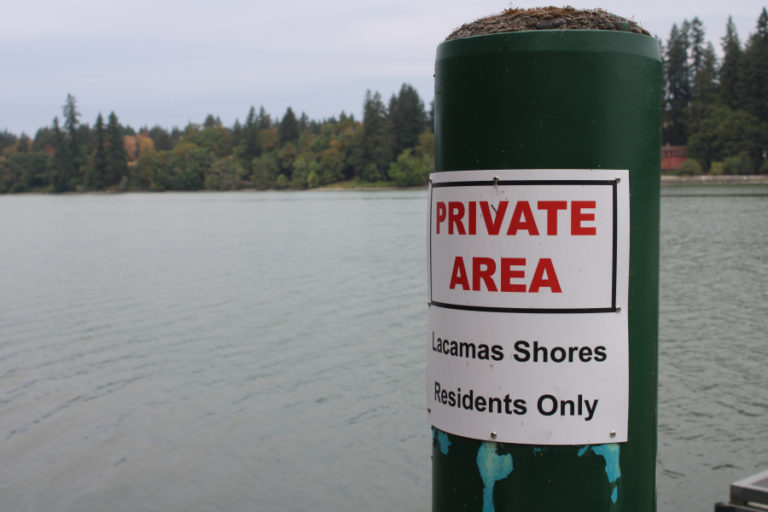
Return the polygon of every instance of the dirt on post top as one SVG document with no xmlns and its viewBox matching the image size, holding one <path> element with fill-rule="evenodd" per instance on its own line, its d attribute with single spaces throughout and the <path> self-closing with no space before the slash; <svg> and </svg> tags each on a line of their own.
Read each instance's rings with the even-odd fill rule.
<svg viewBox="0 0 768 512">
<path fill-rule="evenodd" d="M 543 8 L 520 9 L 514 8 L 508 9 L 499 14 L 489 16 L 461 26 L 447 37 L 445 41 L 475 36 L 509 32 L 540 30 L 602 30 L 630 32 L 647 35 L 651 35 L 635 22 L 607 12 L 601 9 L 580 10 L 570 7 L 541 7 Z"/>
</svg>

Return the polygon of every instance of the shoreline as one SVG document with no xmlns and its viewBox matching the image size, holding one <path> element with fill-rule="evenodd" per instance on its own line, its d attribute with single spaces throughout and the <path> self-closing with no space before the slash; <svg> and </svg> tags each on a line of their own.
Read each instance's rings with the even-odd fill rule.
<svg viewBox="0 0 768 512">
<path fill-rule="evenodd" d="M 684 176 L 668 175 L 661 174 L 661 181 L 662 185 L 700 185 L 723 184 L 768 184 L 768 175 L 763 174 L 761 175 L 700 175 Z"/>
<path fill-rule="evenodd" d="M 252 188 L 246 188 L 234 190 L 165 190 L 161 191 L 143 190 L 102 190 L 72 191 L 55 194 L 51 192 L 39 190 L 16 193 L 2 193 L 0 196 L 47 195 L 57 196 L 78 195 L 113 195 L 139 193 L 159 194 L 166 193 L 199 193 L 222 192 L 263 192 L 286 191 L 296 192 L 311 191 L 364 191 L 368 192 L 427 189 L 427 185 L 404 187 L 398 187 L 388 183 L 375 184 L 369 183 L 359 185 L 348 182 L 340 182 L 310 189 L 269 189 L 263 190 Z M 661 186 L 690 185 L 694 186 L 701 185 L 761 185 L 768 184 L 768 174 L 740 175 L 689 175 L 685 176 L 667 175 L 661 174 Z"/>
</svg>

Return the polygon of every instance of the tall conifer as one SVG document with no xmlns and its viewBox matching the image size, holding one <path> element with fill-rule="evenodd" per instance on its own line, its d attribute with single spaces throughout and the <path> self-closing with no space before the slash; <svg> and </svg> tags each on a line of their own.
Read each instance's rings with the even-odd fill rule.
<svg viewBox="0 0 768 512">
<path fill-rule="evenodd" d="M 701 21 L 698 17 L 694 17 L 690 24 L 689 36 L 690 50 L 690 66 L 691 76 L 695 81 L 695 78 L 704 65 L 705 54 L 706 50 L 705 39 L 705 33 L 703 25 Z"/>
<path fill-rule="evenodd" d="M 257 118 L 257 122 L 259 130 L 268 129 L 272 127 L 272 121 L 271 117 L 265 110 L 263 106 L 261 106 Z"/>
<path fill-rule="evenodd" d="M 50 161 L 50 167 L 49 176 L 52 192 L 65 192 L 73 190 L 75 185 L 75 170 L 69 144 L 66 136 L 62 131 L 60 127 L 58 117 L 55 117 L 53 123 L 52 130 L 53 154 Z"/>
<path fill-rule="evenodd" d="M 702 60 L 700 68 L 694 77 L 692 92 L 692 104 L 698 103 L 704 106 L 710 105 L 717 101 L 718 73 L 717 60 L 714 48 L 710 42 L 705 48 L 702 54 Z"/>
<path fill-rule="evenodd" d="M 123 177 L 127 175 L 127 153 L 124 146 L 123 129 L 119 124 L 117 117 L 114 112 L 111 112 L 108 119 L 108 123 L 106 135 L 106 158 L 105 187 L 109 187 L 114 186 L 120 183 Z"/>
<path fill-rule="evenodd" d="M 744 101 L 743 105 L 745 110 L 759 118 L 763 123 L 768 123 L 768 11 L 764 7 L 757 21 L 756 31 L 749 39 L 743 54 L 742 63 Z"/>
<path fill-rule="evenodd" d="M 259 139 L 259 128 L 256 117 L 255 108 L 251 106 L 244 126 L 242 136 L 244 155 L 248 164 L 255 158 L 261 154 L 261 145 Z"/>
<path fill-rule="evenodd" d="M 426 115 L 424 109 L 424 105 L 415 88 L 407 84 L 403 84 L 397 96 L 392 96 L 389 109 L 390 126 L 392 130 L 393 150 L 393 156 L 396 157 L 405 150 L 417 146 L 419 135 L 424 131 L 426 124 Z"/>
<path fill-rule="evenodd" d="M 720 97 L 722 102 L 729 107 L 733 109 L 738 109 L 742 107 L 743 101 L 743 92 L 741 72 L 742 58 L 742 50 L 735 25 L 731 16 L 729 16 L 726 28 L 726 34 L 722 40 L 722 47 L 724 55 L 723 59 L 723 63 L 720 70 Z"/>
<path fill-rule="evenodd" d="M 103 117 L 99 112 L 94 129 L 95 133 L 94 150 L 92 162 L 91 177 L 90 182 L 96 188 L 101 189 L 107 186 L 106 179 L 107 167 L 106 144 L 106 135 Z"/>
<path fill-rule="evenodd" d="M 78 143 L 77 136 L 79 125 L 79 119 L 80 113 L 77 111 L 76 100 L 72 94 L 68 94 L 65 105 L 62 107 L 64 116 L 64 126 L 70 147 L 71 152 L 75 155 L 78 151 Z"/>
<path fill-rule="evenodd" d="M 664 66 L 666 89 L 663 131 L 664 142 L 674 145 L 685 145 L 688 135 L 688 128 L 685 115 L 691 99 L 691 92 L 690 69 L 688 61 L 688 52 L 689 46 L 688 33 L 690 25 L 686 20 L 681 30 L 675 23 L 672 28 L 665 53 Z"/>
<path fill-rule="evenodd" d="M 280 123 L 279 130 L 279 135 L 280 145 L 282 146 L 288 143 L 295 143 L 299 137 L 299 123 L 294 112 L 289 105 Z"/>
<path fill-rule="evenodd" d="M 372 93 L 369 89 L 366 93 L 364 104 L 362 148 L 364 167 L 361 174 L 364 179 L 370 181 L 380 180 L 387 176 L 388 165 L 393 159 L 393 144 L 387 111 L 379 92 Z"/>
<path fill-rule="evenodd" d="M 26 133 L 22 132 L 18 140 L 17 145 L 17 151 L 20 153 L 28 153 L 30 148 L 31 141 L 29 137 Z"/>
</svg>

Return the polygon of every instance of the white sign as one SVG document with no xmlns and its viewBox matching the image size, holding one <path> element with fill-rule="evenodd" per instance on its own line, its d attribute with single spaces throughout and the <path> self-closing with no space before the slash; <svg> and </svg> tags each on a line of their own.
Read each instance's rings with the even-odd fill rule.
<svg viewBox="0 0 768 512">
<path fill-rule="evenodd" d="M 427 356 L 427 392 L 431 423 L 439 429 L 461 436 L 516 444 L 557 445 L 595 444 L 626 441 L 628 410 L 628 339 L 627 314 L 629 243 L 629 173 L 625 170 L 497 170 L 444 172 L 431 174 L 428 248 L 430 304 Z"/>
</svg>

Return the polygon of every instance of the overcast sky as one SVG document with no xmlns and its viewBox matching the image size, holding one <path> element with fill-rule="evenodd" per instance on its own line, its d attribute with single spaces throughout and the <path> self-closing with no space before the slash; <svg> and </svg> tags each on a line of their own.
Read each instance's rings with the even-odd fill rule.
<svg viewBox="0 0 768 512">
<path fill-rule="evenodd" d="M 209 112 L 220 117 L 226 126 L 244 119 L 250 106 L 263 107 L 279 119 L 288 106 L 318 121 L 345 111 L 360 119 L 365 90 L 379 91 L 386 101 L 404 82 L 415 86 L 427 105 L 432 99 L 435 48 L 456 26 L 510 7 L 535 7 L 552 3 L 521 0 L 511 3 L 482 0 L 230 0 L 139 0 L 115 2 L 108 0 L 28 0 L 4 3 L 0 20 L 0 130 L 33 135 L 39 127 L 49 126 L 70 93 L 76 97 L 82 122 L 92 125 L 98 113 L 115 112 L 122 123 L 138 128 L 143 126 L 184 127 L 189 121 L 201 123 Z M 728 16 L 732 14 L 743 43 L 753 31 L 765 0 L 615 0 L 601 4 L 577 1 L 567 3 L 578 8 L 599 7 L 634 20 L 666 41 L 672 24 L 698 16 L 718 50 Z"/>
</svg>

